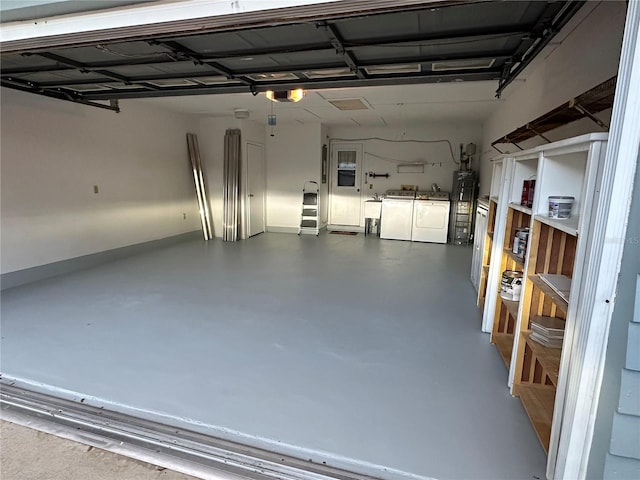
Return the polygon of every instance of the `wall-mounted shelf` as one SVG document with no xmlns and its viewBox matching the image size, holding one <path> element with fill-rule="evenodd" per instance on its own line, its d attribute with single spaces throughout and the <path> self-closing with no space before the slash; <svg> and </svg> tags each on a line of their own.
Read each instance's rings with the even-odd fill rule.
<svg viewBox="0 0 640 480">
<path fill-rule="evenodd" d="M 561 355 L 561 349 L 550 348 L 540 344 L 530 338 L 530 332 L 526 331 L 522 333 L 524 342 L 526 342 L 526 346 L 531 350 L 533 355 L 537 360 L 545 373 L 549 378 L 554 386 L 557 386 Z M 535 376 L 536 372 L 532 372 L 528 372 L 530 376 Z M 531 366 L 531 370 L 535 370 L 535 365 Z"/>
<path fill-rule="evenodd" d="M 406 173 L 423 174 L 425 171 L 425 165 L 421 163 L 417 163 L 413 164 L 397 164 L 397 173 L 401 174 L 402 173 Z"/>
<path fill-rule="evenodd" d="M 523 268 L 524 268 L 524 258 L 520 257 L 515 254 L 514 254 L 512 250 L 508 248 L 505 248 L 504 252 L 509 258 L 515 262 L 518 267 Z"/>
<path fill-rule="evenodd" d="M 573 236 L 577 236 L 579 229 L 579 215 L 575 215 L 570 218 L 566 219 L 559 219 L 551 218 L 545 215 L 535 215 L 535 220 L 539 221 L 561 231 Z"/>
<path fill-rule="evenodd" d="M 534 286 L 539 289 L 542 294 L 547 298 L 551 300 L 560 311 L 566 316 L 568 308 L 568 303 L 549 286 L 536 275 L 532 275 L 528 277 Z"/>
<path fill-rule="evenodd" d="M 594 115 L 607 109 L 612 108 L 614 97 L 617 77 L 613 77 L 587 91 L 513 131 L 503 137 L 492 142 L 492 146 L 503 143 L 510 143 L 516 145 L 535 136 L 540 136 L 548 141 L 542 134 L 555 129 L 563 125 L 585 118 L 590 118 L 604 130 L 608 130 L 608 126 L 603 123 Z"/>
<path fill-rule="evenodd" d="M 509 203 L 509 208 L 531 215 L 533 210 L 529 207 L 514 203 Z"/>
<path fill-rule="evenodd" d="M 514 318 L 516 318 L 518 314 L 519 303 L 518 301 L 508 300 L 501 297 L 500 299 L 502 303 L 510 315 Z"/>
</svg>

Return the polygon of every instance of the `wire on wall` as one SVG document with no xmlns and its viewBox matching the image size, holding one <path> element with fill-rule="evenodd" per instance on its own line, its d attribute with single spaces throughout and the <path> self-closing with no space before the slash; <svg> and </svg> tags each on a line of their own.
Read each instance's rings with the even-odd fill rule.
<svg viewBox="0 0 640 480">
<path fill-rule="evenodd" d="M 437 140 L 416 140 L 412 139 L 392 140 L 379 137 L 368 137 L 364 138 L 332 138 L 332 140 L 339 141 L 369 141 L 374 140 L 392 143 L 422 143 L 426 144 L 441 143 L 445 143 L 448 145 L 451 156 L 451 159 L 454 164 L 458 165 L 460 164 L 455 158 L 452 145 L 450 141 L 445 139 Z M 384 160 L 393 161 L 401 161 L 406 163 L 406 160 L 394 160 L 396 159 L 378 157 Z M 436 162 L 431 166 L 440 164 L 442 162 Z M 370 155 L 376 156 L 370 153 L 368 154 Z"/>
</svg>

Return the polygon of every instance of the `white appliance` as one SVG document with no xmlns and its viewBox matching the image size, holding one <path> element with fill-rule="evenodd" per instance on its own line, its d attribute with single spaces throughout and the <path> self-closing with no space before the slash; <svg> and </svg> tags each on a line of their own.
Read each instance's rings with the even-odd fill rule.
<svg viewBox="0 0 640 480">
<path fill-rule="evenodd" d="M 481 283 L 484 251 L 484 245 L 488 223 L 488 204 L 484 203 L 484 201 L 479 200 L 477 206 L 475 222 L 474 241 L 474 247 L 471 268 L 471 275 L 470 277 L 475 290 L 478 291 Z"/>
<path fill-rule="evenodd" d="M 413 241 L 422 242 L 447 243 L 450 207 L 450 201 L 449 192 L 417 192 L 414 202 L 411 239 Z"/>
<path fill-rule="evenodd" d="M 384 239 L 403 240 L 411 240 L 415 192 L 408 190 L 390 190 L 386 192 L 385 197 L 382 202 L 381 219 L 380 238 Z"/>
</svg>

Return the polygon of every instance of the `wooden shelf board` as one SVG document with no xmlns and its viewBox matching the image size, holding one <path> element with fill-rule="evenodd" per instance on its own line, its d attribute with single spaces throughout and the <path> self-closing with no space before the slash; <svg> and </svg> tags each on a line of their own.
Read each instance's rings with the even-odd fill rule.
<svg viewBox="0 0 640 480">
<path fill-rule="evenodd" d="M 612 107 L 613 103 L 617 77 L 615 76 L 588 90 L 571 100 L 559 106 L 509 133 L 503 137 L 493 141 L 491 145 L 502 143 L 519 143 L 536 136 L 587 116 L 587 112 L 595 114 Z M 578 111 L 573 105 L 580 105 L 583 109 Z"/>
<path fill-rule="evenodd" d="M 556 306 L 560 310 L 566 315 L 568 308 L 568 303 L 559 295 L 548 285 L 536 275 L 530 275 L 528 278 L 533 284 L 543 292 L 545 296 L 549 298 Z"/>
<path fill-rule="evenodd" d="M 522 334 L 523 338 L 529 346 L 536 357 L 549 376 L 554 386 L 557 386 L 558 376 L 560 366 L 561 354 L 561 349 L 557 349 L 546 347 L 530 339 L 530 332 L 524 331 Z"/>
<path fill-rule="evenodd" d="M 541 385 L 529 384 L 520 384 L 514 392 L 521 400 L 527 414 L 542 445 L 545 451 L 548 452 L 556 391 L 554 387 Z"/>
<path fill-rule="evenodd" d="M 492 341 L 496 346 L 503 360 L 508 368 L 510 367 L 510 364 L 513 346 L 514 334 L 496 333 L 492 334 Z"/>
<path fill-rule="evenodd" d="M 550 226 L 556 229 L 564 232 L 572 236 L 577 236 L 578 234 L 579 218 L 578 214 L 567 219 L 559 219 L 551 218 L 545 215 L 537 214 L 534 217 L 534 219 L 540 222 Z"/>
<path fill-rule="evenodd" d="M 518 264 L 522 266 L 524 270 L 524 259 L 521 258 L 514 254 L 512 250 L 509 248 L 505 248 L 503 252 L 507 255 Z"/>
<path fill-rule="evenodd" d="M 508 205 L 511 209 L 519 211 L 529 215 L 532 215 L 532 210 L 531 208 L 514 203 L 509 203 Z"/>
<path fill-rule="evenodd" d="M 504 298 L 500 296 L 500 299 L 507 310 L 514 319 L 517 319 L 518 312 L 519 306 L 519 302 L 517 301 L 513 301 L 505 299 Z"/>
</svg>

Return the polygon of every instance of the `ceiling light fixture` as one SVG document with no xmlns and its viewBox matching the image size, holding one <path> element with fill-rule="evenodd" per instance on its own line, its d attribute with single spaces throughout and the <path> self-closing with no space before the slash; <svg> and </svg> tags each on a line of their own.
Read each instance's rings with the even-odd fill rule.
<svg viewBox="0 0 640 480">
<path fill-rule="evenodd" d="M 264 95 L 269 99 L 275 102 L 299 102 L 305 95 L 305 91 L 302 89 L 297 89 L 293 90 L 287 90 L 277 91 L 267 90 Z"/>
</svg>

